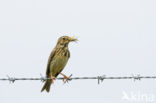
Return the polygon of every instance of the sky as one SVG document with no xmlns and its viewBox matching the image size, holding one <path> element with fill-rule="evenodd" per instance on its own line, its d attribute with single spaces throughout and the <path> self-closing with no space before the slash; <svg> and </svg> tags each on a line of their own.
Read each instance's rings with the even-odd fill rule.
<svg viewBox="0 0 156 103">
<path fill-rule="evenodd" d="M 56 44 L 57 40 L 60 36 L 66 35 L 70 36 L 74 35 L 80 40 L 76 43 L 70 43 L 69 48 L 71 53 L 71 57 L 62 73 L 68 75 L 73 74 L 73 77 L 94 76 L 99 76 L 103 75 L 110 76 L 130 76 L 139 74 L 143 76 L 156 76 L 156 18 L 156 0 L 74 0 L 1 0 L 0 3 L 0 78 L 7 78 L 6 75 L 13 77 L 40 77 L 40 74 L 45 75 L 48 58 L 50 53 Z M 52 103 L 67 103 L 112 103 L 152 103 L 156 102 L 156 84 L 155 79 L 142 79 L 141 81 L 125 80 L 105 80 L 99 85 L 97 84 L 97 80 L 74 80 L 64 85 L 62 81 L 56 80 L 55 82 L 51 87 L 50 93 L 45 92 L 41 93 L 40 91 L 43 85 L 42 81 L 17 81 L 14 83 L 10 83 L 7 81 L 0 81 L 0 102 L 5 103 Z"/>
</svg>

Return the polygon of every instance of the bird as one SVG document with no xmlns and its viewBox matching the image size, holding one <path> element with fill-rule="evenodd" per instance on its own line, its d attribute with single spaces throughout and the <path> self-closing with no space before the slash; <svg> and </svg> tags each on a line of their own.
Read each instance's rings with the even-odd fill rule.
<svg viewBox="0 0 156 103">
<path fill-rule="evenodd" d="M 59 74 L 60 74 L 64 77 L 63 78 L 64 83 L 68 81 L 69 79 L 66 75 L 62 73 L 62 71 L 66 65 L 70 57 L 70 52 L 68 48 L 68 44 L 71 42 L 75 42 L 79 39 L 76 39 L 73 35 L 72 37 L 66 36 L 61 36 L 58 40 L 56 45 L 55 47 L 52 51 L 49 57 L 47 65 L 46 74 L 46 78 L 50 78 L 51 79 L 47 79 L 44 84 L 41 90 L 42 93 L 45 89 L 47 93 L 48 92 L 50 91 L 51 83 L 52 85 L 54 81 Z"/>
</svg>

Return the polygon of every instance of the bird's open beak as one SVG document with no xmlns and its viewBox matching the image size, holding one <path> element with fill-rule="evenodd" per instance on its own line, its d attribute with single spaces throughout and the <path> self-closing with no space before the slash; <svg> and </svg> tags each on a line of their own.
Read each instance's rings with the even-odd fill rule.
<svg viewBox="0 0 156 103">
<path fill-rule="evenodd" d="M 79 40 L 77 39 L 76 39 L 73 35 L 70 39 L 71 43 L 72 41 L 75 42 Z"/>
</svg>

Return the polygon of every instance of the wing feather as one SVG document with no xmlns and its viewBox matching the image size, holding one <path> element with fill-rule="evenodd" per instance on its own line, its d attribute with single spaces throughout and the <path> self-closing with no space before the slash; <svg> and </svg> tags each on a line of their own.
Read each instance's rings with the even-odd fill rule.
<svg viewBox="0 0 156 103">
<path fill-rule="evenodd" d="M 50 64 L 53 59 L 55 55 L 56 49 L 54 48 L 49 57 L 47 66 L 46 75 L 48 78 L 50 75 Z"/>
</svg>

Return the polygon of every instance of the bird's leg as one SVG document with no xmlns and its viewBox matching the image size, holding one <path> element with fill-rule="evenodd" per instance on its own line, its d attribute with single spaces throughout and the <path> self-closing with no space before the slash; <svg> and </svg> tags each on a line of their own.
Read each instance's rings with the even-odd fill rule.
<svg viewBox="0 0 156 103">
<path fill-rule="evenodd" d="M 69 81 L 67 80 L 70 80 L 67 76 L 62 73 L 60 73 L 63 77 L 63 82 L 65 83 Z"/>
<path fill-rule="evenodd" d="M 50 75 L 51 82 L 53 83 L 53 81 L 57 78 L 52 75 Z"/>
</svg>

